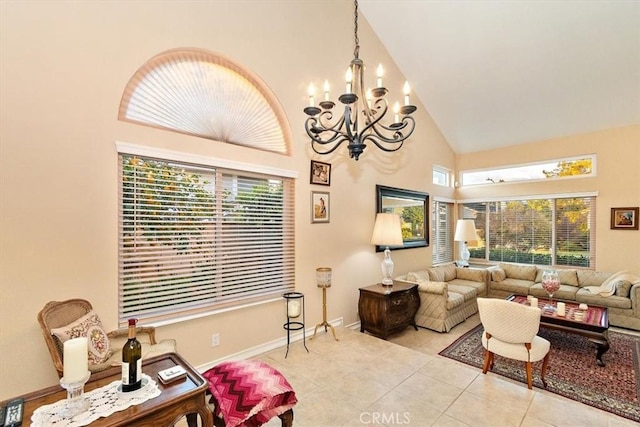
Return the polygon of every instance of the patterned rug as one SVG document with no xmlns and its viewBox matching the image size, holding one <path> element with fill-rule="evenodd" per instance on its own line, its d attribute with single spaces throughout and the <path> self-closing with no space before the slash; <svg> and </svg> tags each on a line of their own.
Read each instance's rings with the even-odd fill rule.
<svg viewBox="0 0 640 427">
<path fill-rule="evenodd" d="M 547 390 L 570 399 L 640 422 L 640 366 L 639 362 L 640 348 L 640 337 L 616 332 L 609 330 L 609 340 L 611 348 L 603 355 L 604 367 L 598 367 L 595 358 L 595 345 L 582 336 L 541 328 L 538 334 L 551 342 L 551 355 L 546 374 Z M 461 337 L 438 354 L 481 369 L 484 361 L 484 349 L 481 342 L 482 324 Z M 526 383 L 524 363 L 495 355 L 493 373 Z M 534 387 L 544 388 L 540 377 L 542 362 L 533 363 Z"/>
</svg>

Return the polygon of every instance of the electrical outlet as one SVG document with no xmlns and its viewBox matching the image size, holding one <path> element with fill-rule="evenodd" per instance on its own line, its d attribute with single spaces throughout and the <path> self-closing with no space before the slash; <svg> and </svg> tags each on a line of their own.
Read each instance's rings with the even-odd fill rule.
<svg viewBox="0 0 640 427">
<path fill-rule="evenodd" d="M 211 343 L 212 347 L 218 346 L 220 344 L 220 340 L 219 333 L 215 333 L 212 335 L 212 339 Z"/>
</svg>

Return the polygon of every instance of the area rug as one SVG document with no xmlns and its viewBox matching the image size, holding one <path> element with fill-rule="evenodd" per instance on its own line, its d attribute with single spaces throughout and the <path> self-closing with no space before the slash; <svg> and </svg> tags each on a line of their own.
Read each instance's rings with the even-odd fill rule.
<svg viewBox="0 0 640 427">
<path fill-rule="evenodd" d="M 546 374 L 547 390 L 570 399 L 604 410 L 640 423 L 640 367 L 639 363 L 640 337 L 609 330 L 609 340 L 611 348 L 603 355 L 604 367 L 600 367 L 596 364 L 595 353 L 595 345 L 583 337 L 573 334 L 542 328 L 538 334 L 551 342 L 551 355 Z M 484 349 L 481 342 L 482 324 L 458 339 L 438 354 L 481 369 L 484 361 Z M 526 378 L 524 363 L 495 355 L 492 372 L 526 384 Z M 540 377 L 542 361 L 533 364 L 535 387 L 544 388 Z"/>
</svg>

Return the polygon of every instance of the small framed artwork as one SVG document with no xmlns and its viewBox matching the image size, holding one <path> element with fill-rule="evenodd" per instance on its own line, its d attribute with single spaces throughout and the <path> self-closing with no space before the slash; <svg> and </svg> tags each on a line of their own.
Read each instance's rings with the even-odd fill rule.
<svg viewBox="0 0 640 427">
<path fill-rule="evenodd" d="M 317 161 L 311 160 L 310 175 L 310 183 L 313 184 L 323 185 L 330 186 L 331 164 Z"/>
<path fill-rule="evenodd" d="M 327 192 L 319 192 L 311 191 L 311 223 L 329 223 L 330 217 L 330 194 Z"/>
<path fill-rule="evenodd" d="M 617 207 L 615 208 L 611 208 L 611 229 L 615 229 L 638 230 L 639 228 L 638 218 L 639 212 L 639 207 Z"/>
</svg>

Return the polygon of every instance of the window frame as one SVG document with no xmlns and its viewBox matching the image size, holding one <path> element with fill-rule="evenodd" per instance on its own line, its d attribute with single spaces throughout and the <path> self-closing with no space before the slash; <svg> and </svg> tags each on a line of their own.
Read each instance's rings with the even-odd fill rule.
<svg viewBox="0 0 640 427">
<path fill-rule="evenodd" d="M 454 221 L 455 201 L 434 196 L 431 214 L 432 212 L 432 264 L 435 265 L 453 262 L 454 258 L 454 242 L 453 238 L 454 234 Z M 442 222 L 438 217 L 439 208 L 441 204 L 445 204 L 447 212 L 443 219 L 446 223 L 445 230 L 441 229 Z M 444 232 L 444 236 L 441 240 L 439 236 Z"/>
<path fill-rule="evenodd" d="M 236 174 L 243 176 L 256 177 L 265 181 L 271 178 L 286 180 L 287 194 L 283 196 L 283 208 L 289 210 L 282 219 L 284 228 L 281 232 L 288 234 L 286 252 L 282 254 L 289 277 L 277 292 L 273 289 L 264 291 L 246 298 L 228 299 L 221 303 L 212 302 L 195 307 L 186 307 L 162 312 L 156 311 L 140 315 L 134 312 L 136 318 L 144 319 L 146 324 L 161 325 L 237 309 L 257 304 L 267 303 L 281 298 L 281 292 L 295 290 L 295 203 L 294 199 L 296 171 L 273 168 L 267 166 L 243 163 L 133 144 L 117 142 L 116 146 L 119 164 L 122 156 L 137 156 L 165 162 L 173 162 L 215 169 L 220 174 Z M 124 312 L 123 278 L 119 267 L 118 282 L 119 299 L 118 304 L 118 322 L 122 327 L 131 316 L 130 311 Z M 118 202 L 118 229 L 119 241 L 122 241 L 124 231 L 122 223 L 123 214 L 122 195 Z M 118 184 L 121 194 L 123 182 L 122 168 L 120 164 L 118 176 Z M 118 261 L 120 267 L 123 255 L 122 247 L 119 243 L 118 252 Z M 213 184 L 216 192 L 221 191 L 223 182 Z"/>
</svg>

